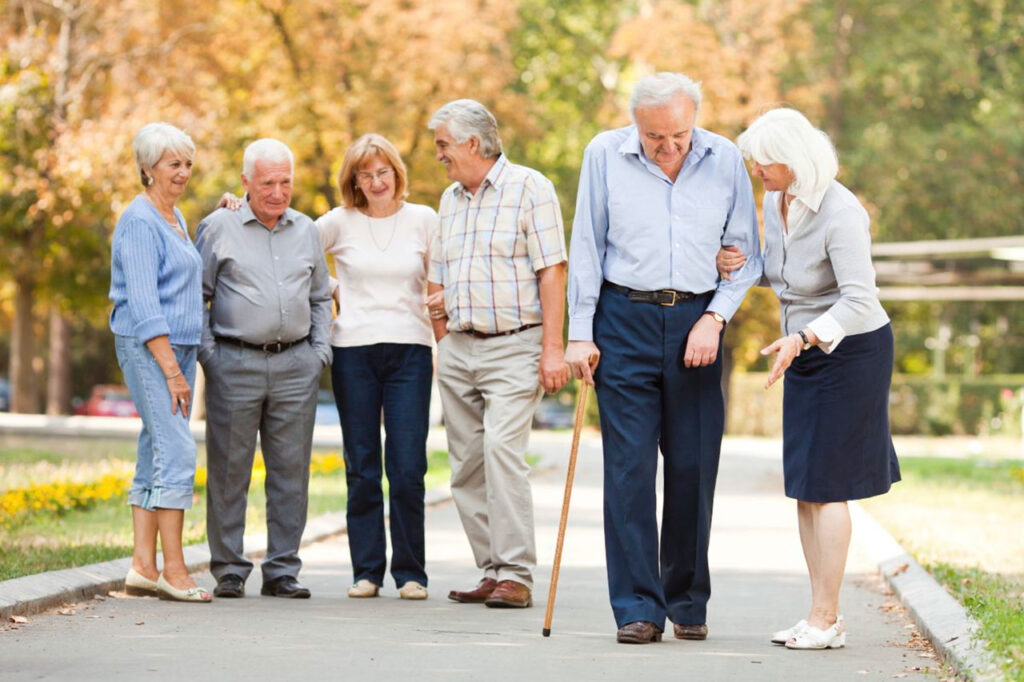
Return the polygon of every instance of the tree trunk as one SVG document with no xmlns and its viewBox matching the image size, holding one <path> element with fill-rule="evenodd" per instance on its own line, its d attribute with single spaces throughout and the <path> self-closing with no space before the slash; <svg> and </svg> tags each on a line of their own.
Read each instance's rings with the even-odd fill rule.
<svg viewBox="0 0 1024 682">
<path fill-rule="evenodd" d="M 15 278 L 14 313 L 12 323 L 11 350 L 9 370 L 11 386 L 11 412 L 24 413 L 33 413 L 38 412 L 37 390 L 33 366 L 34 336 L 34 324 L 33 307 L 35 280 L 30 275 Z"/>
<path fill-rule="evenodd" d="M 54 305 L 50 311 L 49 348 L 47 388 L 46 413 L 50 415 L 69 414 L 70 401 L 71 366 L 70 355 L 70 324 L 58 306 Z"/>
</svg>

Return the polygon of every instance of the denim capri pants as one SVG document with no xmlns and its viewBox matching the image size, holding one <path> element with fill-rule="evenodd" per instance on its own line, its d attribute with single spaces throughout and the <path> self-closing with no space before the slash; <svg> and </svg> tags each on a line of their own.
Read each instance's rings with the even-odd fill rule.
<svg viewBox="0 0 1024 682">
<path fill-rule="evenodd" d="M 196 461 L 196 445 L 190 431 L 188 419 L 183 416 L 180 409 L 175 414 L 171 414 L 171 398 L 164 373 L 146 345 L 135 337 L 116 335 L 115 343 L 117 358 L 125 380 L 143 424 L 138 443 L 136 470 L 128 497 L 128 504 L 152 511 L 158 509 L 188 509 L 192 506 Z M 172 345 L 172 349 L 189 386 L 194 391 L 197 351 L 197 345 Z"/>
</svg>

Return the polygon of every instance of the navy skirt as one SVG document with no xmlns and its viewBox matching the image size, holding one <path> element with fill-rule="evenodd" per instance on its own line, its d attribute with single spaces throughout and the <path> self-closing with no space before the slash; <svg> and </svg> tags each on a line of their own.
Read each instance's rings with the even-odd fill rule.
<svg viewBox="0 0 1024 682">
<path fill-rule="evenodd" d="M 830 355 L 815 347 L 801 353 L 786 371 L 784 381 L 784 412 L 783 416 L 785 493 L 788 497 L 811 502 L 838 502 L 869 497 L 887 492 L 892 483 L 900 480 L 899 465 L 891 438 L 888 415 L 888 401 L 893 365 L 893 337 L 891 325 L 887 324 L 876 331 L 845 337 Z"/>
</svg>

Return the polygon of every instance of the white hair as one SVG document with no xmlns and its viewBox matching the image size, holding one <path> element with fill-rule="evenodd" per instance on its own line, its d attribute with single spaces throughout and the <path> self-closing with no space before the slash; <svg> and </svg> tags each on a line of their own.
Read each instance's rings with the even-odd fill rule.
<svg viewBox="0 0 1024 682">
<path fill-rule="evenodd" d="M 671 72 L 661 72 L 644 77 L 635 84 L 629 103 L 630 118 L 636 123 L 636 110 L 644 108 L 654 108 L 666 105 L 682 95 L 691 100 L 695 108 L 695 122 L 701 106 L 702 98 L 701 85 L 684 74 Z"/>
<path fill-rule="evenodd" d="M 471 99 L 459 99 L 445 104 L 434 113 L 428 124 L 428 129 L 435 130 L 440 126 L 447 124 L 448 130 L 455 140 L 461 144 L 473 136 L 479 141 L 479 155 L 485 159 L 493 158 L 502 152 L 502 144 L 498 131 L 496 119 L 481 103 Z"/>
<path fill-rule="evenodd" d="M 243 156 L 243 174 L 250 180 L 254 177 L 256 162 L 261 161 L 274 163 L 289 162 L 290 174 L 294 174 L 294 157 L 290 148 L 281 141 L 271 138 L 263 138 L 250 143 L 245 150 Z"/>
<path fill-rule="evenodd" d="M 794 180 L 786 192 L 799 196 L 805 196 L 824 190 L 838 173 L 838 161 L 835 149 L 827 134 L 813 126 L 803 114 L 792 108 L 778 108 L 765 113 L 752 123 L 737 139 L 738 146 L 745 158 L 755 160 L 759 165 L 784 164 L 794 174 Z"/>
<path fill-rule="evenodd" d="M 141 182 L 144 187 L 150 186 L 151 178 L 144 169 L 151 169 L 158 163 L 165 153 L 170 152 L 184 156 L 189 160 L 193 160 L 195 153 L 195 146 L 192 140 L 185 132 L 170 124 L 161 122 L 154 122 L 146 125 L 138 131 L 133 140 L 133 151 Z"/>
</svg>

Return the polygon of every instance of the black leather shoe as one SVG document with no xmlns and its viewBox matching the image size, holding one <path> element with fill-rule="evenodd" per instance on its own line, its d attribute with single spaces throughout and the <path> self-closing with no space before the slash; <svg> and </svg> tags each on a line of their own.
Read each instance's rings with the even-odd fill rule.
<svg viewBox="0 0 1024 682">
<path fill-rule="evenodd" d="M 218 598 L 240 598 L 244 597 L 245 591 L 245 583 L 241 576 L 234 574 L 226 574 L 218 579 L 218 583 L 213 592 L 214 596 Z"/>
<path fill-rule="evenodd" d="M 311 594 L 309 590 L 298 583 L 295 577 L 291 576 L 280 576 L 280 577 L 264 582 L 261 591 L 261 595 L 266 596 L 272 596 L 284 598 L 303 599 L 309 598 Z"/>
</svg>

